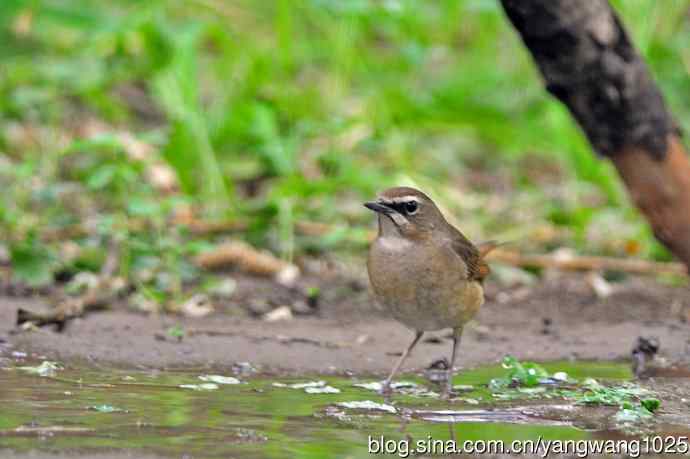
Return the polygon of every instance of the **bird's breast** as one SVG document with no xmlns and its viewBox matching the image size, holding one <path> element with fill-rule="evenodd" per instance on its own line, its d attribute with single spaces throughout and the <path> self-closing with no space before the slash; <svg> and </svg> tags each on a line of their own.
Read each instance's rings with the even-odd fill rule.
<svg viewBox="0 0 690 459">
<path fill-rule="evenodd" d="M 368 261 L 369 277 L 377 300 L 392 316 L 412 328 L 423 330 L 437 329 L 461 325 L 474 315 L 483 302 L 483 289 L 478 283 L 467 280 L 467 269 L 459 256 L 445 246 L 426 242 L 410 241 L 400 237 L 380 237 L 375 240 L 370 249 Z"/>
<path fill-rule="evenodd" d="M 374 244 L 374 250 L 383 254 L 387 254 L 390 256 L 396 256 L 403 257 L 411 252 L 413 243 L 407 239 L 400 237 L 385 236 L 377 238 Z"/>
</svg>

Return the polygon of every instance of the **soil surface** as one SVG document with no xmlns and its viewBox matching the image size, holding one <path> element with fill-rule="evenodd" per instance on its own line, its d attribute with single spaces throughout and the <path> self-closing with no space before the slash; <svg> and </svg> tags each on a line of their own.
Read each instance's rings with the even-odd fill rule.
<svg viewBox="0 0 690 459">
<path fill-rule="evenodd" d="M 347 289 L 336 282 L 320 286 L 321 298 L 313 315 L 295 315 L 292 319 L 273 322 L 236 313 L 236 305 L 261 297 L 278 296 L 284 303 L 292 300 L 271 281 L 240 277 L 234 299 L 212 315 L 196 319 L 173 316 L 149 316 L 120 307 L 104 312 L 95 312 L 71 322 L 61 334 L 49 328 L 27 332 L 13 331 L 17 307 L 38 309 L 50 307 L 42 297 L 0 297 L 0 353 L 27 352 L 55 360 L 86 359 L 95 364 L 112 364 L 129 367 L 229 367 L 238 362 L 247 362 L 264 373 L 302 374 L 307 373 L 353 373 L 383 375 L 389 371 L 400 351 L 408 345 L 414 333 L 398 323 L 381 315 L 373 306 L 366 288 Z M 465 328 L 458 365 L 465 368 L 494 363 L 508 353 L 528 360 L 589 359 L 605 360 L 628 359 L 637 336 L 657 336 L 661 343 L 661 355 L 672 361 L 683 360 L 688 353 L 690 294 L 688 287 L 671 287 L 647 278 L 630 278 L 614 284 L 613 293 L 605 298 L 597 297 L 584 276 L 577 274 L 549 275 L 537 283 L 509 288 L 490 281 L 487 286 L 487 301 L 475 320 Z M 435 359 L 449 356 L 451 343 L 445 330 L 427 334 L 405 365 L 405 371 L 424 369 Z M 165 332 L 176 324 L 181 325 L 187 335 L 179 341 Z"/>
<path fill-rule="evenodd" d="M 238 285 L 232 299 L 219 306 L 217 312 L 204 318 L 192 319 L 176 316 L 152 316 L 132 311 L 122 305 L 105 312 L 95 312 L 69 323 L 61 334 L 49 328 L 17 332 L 14 326 L 17 308 L 41 309 L 51 307 L 45 297 L 0 297 L 0 359 L 11 356 L 15 361 L 23 352 L 35 357 L 61 361 L 86 360 L 92 365 L 156 368 L 202 367 L 229 368 L 238 362 L 248 362 L 262 373 L 277 374 L 352 373 L 384 376 L 394 363 L 397 354 L 409 344 L 413 332 L 376 311 L 366 288 L 349 282 L 323 281 L 319 284 L 320 298 L 311 315 L 295 315 L 292 319 L 274 322 L 263 320 L 256 310 L 303 301 L 304 295 L 265 280 L 236 277 Z M 670 361 L 687 361 L 689 329 L 690 292 L 688 288 L 663 285 L 651 279 L 631 278 L 613 285 L 613 292 L 606 298 L 598 297 L 584 276 L 577 274 L 553 274 L 533 284 L 509 288 L 494 281 L 487 283 L 487 302 L 476 318 L 465 330 L 458 366 L 466 368 L 494 363 L 508 353 L 529 360 L 586 359 L 606 360 L 627 359 L 638 336 L 657 337 L 661 344 L 660 355 Z M 451 347 L 446 330 L 428 334 L 406 363 L 404 371 L 425 369 L 434 359 L 448 356 Z M 30 459 L 78 457 L 100 459 L 142 457 L 138 452 L 118 451 L 109 452 L 69 451 L 57 454 L 49 451 L 14 453 L 0 448 L 0 457 Z M 166 331 L 179 323 L 187 335 L 179 341 Z"/>
</svg>

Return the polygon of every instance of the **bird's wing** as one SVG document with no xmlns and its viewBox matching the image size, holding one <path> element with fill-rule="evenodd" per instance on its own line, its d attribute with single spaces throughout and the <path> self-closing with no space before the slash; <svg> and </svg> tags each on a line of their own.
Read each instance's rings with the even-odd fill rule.
<svg viewBox="0 0 690 459">
<path fill-rule="evenodd" d="M 460 256 L 467 266 L 468 279 L 477 281 L 481 283 L 490 273 L 490 269 L 488 265 L 484 260 L 484 255 L 494 248 L 495 244 L 490 247 L 483 244 L 478 248 L 461 233 L 460 231 L 451 226 L 453 235 L 451 245 L 454 251 Z"/>
</svg>

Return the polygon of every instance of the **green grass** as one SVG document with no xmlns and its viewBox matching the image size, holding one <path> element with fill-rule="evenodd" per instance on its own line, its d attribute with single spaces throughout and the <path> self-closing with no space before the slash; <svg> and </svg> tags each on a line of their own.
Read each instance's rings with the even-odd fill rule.
<svg viewBox="0 0 690 459">
<path fill-rule="evenodd" d="M 41 273 L 61 259 L 57 244 L 40 242 L 42 232 L 89 218 L 100 229 L 78 244 L 93 244 L 114 234 L 128 242 L 123 269 L 129 273 L 146 259 L 170 262 L 163 255 L 170 246 L 177 247 L 176 260 L 197 252 L 209 241 L 185 237 L 165 223 L 180 206 L 192 207 L 202 218 L 247 220 L 250 228 L 241 236 L 288 259 L 311 250 L 362 248 L 361 229 L 372 221 L 358 203 L 382 188 L 401 183 L 418 184 L 436 197 L 470 236 L 477 239 L 519 239 L 526 249 L 545 250 L 565 245 L 584 252 L 669 259 L 629 202 L 611 165 L 597 159 L 565 109 L 546 94 L 531 60 L 495 0 L 417 2 L 410 0 L 319 0 L 262 2 L 207 0 L 167 1 L 5 0 L 0 7 L 0 183 L 6 191 L 0 210 L 0 229 L 11 252 L 46 254 Z M 690 39 L 689 0 L 614 2 L 651 67 L 681 127 L 690 128 Z M 181 192 L 171 195 L 158 192 L 145 177 L 148 165 L 160 160 L 174 168 Z M 295 234 L 295 225 L 304 219 L 332 223 L 342 229 L 318 240 Z M 128 133 L 151 150 L 145 157 L 133 159 L 120 133 Z M 127 222 L 135 218 L 150 219 L 154 232 L 131 235 Z"/>
</svg>

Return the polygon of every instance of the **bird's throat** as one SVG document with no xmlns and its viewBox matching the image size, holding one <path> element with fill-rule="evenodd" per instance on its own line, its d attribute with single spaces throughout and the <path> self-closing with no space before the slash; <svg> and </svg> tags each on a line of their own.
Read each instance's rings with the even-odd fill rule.
<svg viewBox="0 0 690 459">
<path fill-rule="evenodd" d="M 395 235 L 402 237 L 406 227 L 410 226 L 408 220 L 403 216 L 397 213 L 392 213 L 388 214 L 378 214 L 379 230 L 379 236 L 391 236 Z"/>
</svg>

